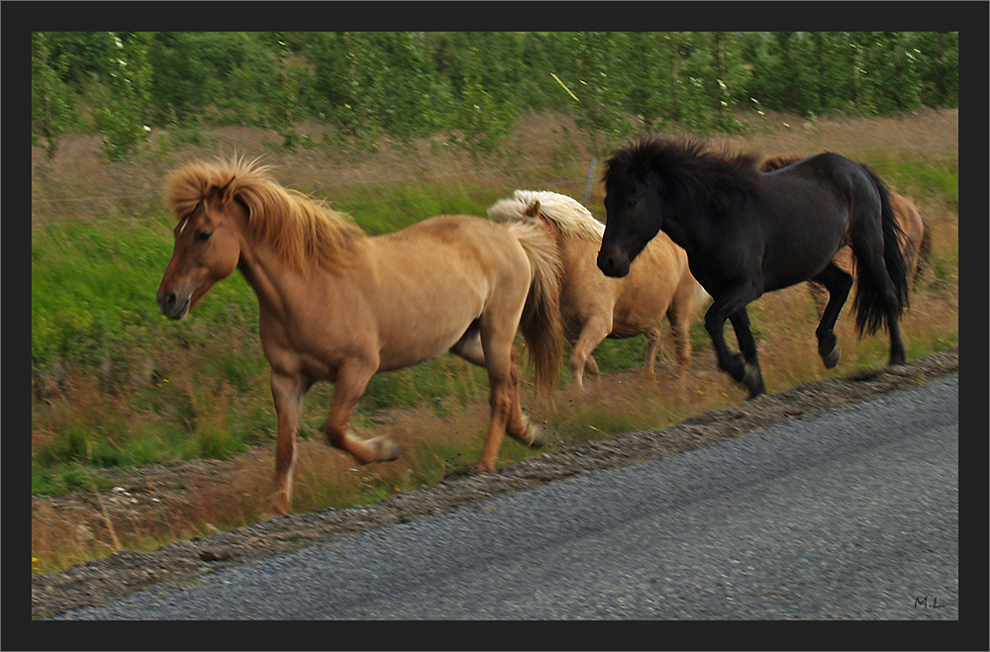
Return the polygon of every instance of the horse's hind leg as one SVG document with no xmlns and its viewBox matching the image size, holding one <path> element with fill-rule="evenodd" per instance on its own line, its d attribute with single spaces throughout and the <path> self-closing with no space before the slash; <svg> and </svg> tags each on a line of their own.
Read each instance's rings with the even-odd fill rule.
<svg viewBox="0 0 990 652">
<path fill-rule="evenodd" d="M 807 287 L 816 307 L 816 313 L 819 319 L 821 319 L 828 301 L 828 293 L 823 284 L 815 280 L 809 280 L 807 283 Z"/>
<path fill-rule="evenodd" d="M 897 367 L 905 363 L 905 352 L 899 326 L 899 319 L 901 308 L 897 287 L 884 259 L 883 240 L 879 233 L 871 234 L 865 227 L 854 233 L 853 248 L 857 266 L 857 296 L 855 304 L 859 312 L 857 322 L 860 326 L 860 332 L 871 332 L 883 326 L 887 327 L 890 337 L 890 352 L 889 365 Z M 898 276 L 901 282 L 906 284 L 906 275 L 903 268 Z M 894 247 L 898 254 L 900 249 Z"/>
<path fill-rule="evenodd" d="M 661 331 L 659 327 L 648 329 L 643 333 L 647 341 L 647 350 L 644 362 L 643 372 L 645 376 L 652 376 L 655 374 L 656 360 L 658 356 L 661 343 Z"/>
<path fill-rule="evenodd" d="M 840 358 L 840 352 L 834 332 L 834 327 L 841 309 L 845 302 L 853 283 L 853 277 L 833 263 L 829 263 L 821 273 L 815 277 L 814 281 L 823 284 L 828 291 L 830 297 L 822 312 L 821 320 L 816 330 L 816 334 L 818 341 L 818 350 L 826 368 L 832 368 L 836 366 Z"/>
<path fill-rule="evenodd" d="M 487 328 L 482 324 L 481 334 L 490 386 L 490 420 L 488 433 L 478 464 L 479 469 L 485 472 L 493 472 L 503 436 L 506 432 L 526 445 L 538 447 L 544 445 L 544 433 L 522 413 L 519 399 L 517 354 L 512 345 L 514 328 L 494 329 Z"/>
<path fill-rule="evenodd" d="M 691 276 L 686 275 L 674 296 L 666 314 L 669 323 L 671 327 L 671 334 L 675 349 L 678 367 L 678 374 L 682 374 L 690 364 L 692 351 L 692 347 L 689 332 L 691 321 L 695 311 L 697 282 Z"/>
<path fill-rule="evenodd" d="M 484 353 L 477 319 L 475 320 L 461 338 L 450 350 L 450 352 L 463 358 L 474 364 L 482 367 L 486 366 Z"/>
</svg>

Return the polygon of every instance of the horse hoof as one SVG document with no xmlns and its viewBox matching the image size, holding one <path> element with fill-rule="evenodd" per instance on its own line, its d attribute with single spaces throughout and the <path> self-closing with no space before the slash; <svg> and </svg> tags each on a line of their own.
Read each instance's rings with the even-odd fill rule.
<svg viewBox="0 0 990 652">
<path fill-rule="evenodd" d="M 740 382 L 753 392 L 757 391 L 761 384 L 761 374 L 759 368 L 752 365 L 746 364 L 744 370 L 742 381 Z"/>
<path fill-rule="evenodd" d="M 749 391 L 748 400 L 754 399 L 766 393 L 760 370 L 758 366 L 746 364 L 745 371 L 742 383 Z"/>
<path fill-rule="evenodd" d="M 892 375 L 901 376 L 906 376 L 910 374 L 908 367 L 904 364 L 898 364 L 890 364 L 885 367 L 884 371 Z"/>
<path fill-rule="evenodd" d="M 823 360 L 825 367 L 829 369 L 833 368 L 837 365 L 839 361 L 841 356 L 841 352 L 839 348 L 835 346 L 832 351 L 827 354 L 823 356 Z"/>
<path fill-rule="evenodd" d="M 394 460 L 398 458 L 402 449 L 399 444 L 393 440 L 383 436 L 374 438 L 368 441 L 374 445 L 378 453 L 377 455 L 378 461 L 385 462 Z"/>
<path fill-rule="evenodd" d="M 286 492 L 278 492 L 272 497 L 271 510 L 268 516 L 271 518 L 290 514 L 289 500 L 285 493 Z"/>
<path fill-rule="evenodd" d="M 528 438 L 527 446 L 535 448 L 541 448 L 545 445 L 546 439 L 544 431 L 534 424 L 530 424 L 527 433 L 527 440 Z"/>
</svg>

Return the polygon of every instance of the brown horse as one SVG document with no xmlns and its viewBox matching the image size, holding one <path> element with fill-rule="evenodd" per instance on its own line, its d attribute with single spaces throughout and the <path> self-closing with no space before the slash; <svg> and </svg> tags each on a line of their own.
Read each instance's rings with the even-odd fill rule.
<svg viewBox="0 0 990 652">
<path fill-rule="evenodd" d="M 560 302 L 561 316 L 566 336 L 573 346 L 570 364 L 575 384 L 582 388 L 584 372 L 598 376 L 598 368 L 593 356 L 594 349 L 607 337 L 617 339 L 645 335 L 648 345 L 644 370 L 653 374 L 660 341 L 662 321 L 665 316 L 671 327 L 680 372 L 690 362 L 691 350 L 688 328 L 695 311 L 695 291 L 701 289 L 689 271 L 686 252 L 663 234 L 655 238 L 631 267 L 629 275 L 623 278 L 608 278 L 597 268 L 596 258 L 605 227 L 580 203 L 568 196 L 546 191 L 516 190 L 512 197 L 498 201 L 488 209 L 489 216 L 497 222 L 542 224 L 554 235 L 563 263 L 563 279 Z"/>
<path fill-rule="evenodd" d="M 399 445 L 383 436 L 364 440 L 349 432 L 349 419 L 373 374 L 405 367 L 449 351 L 487 368 L 490 384 L 491 421 L 478 465 L 482 471 L 492 472 L 504 431 L 528 446 L 541 446 L 545 436 L 521 411 L 513 340 L 520 328 L 535 366 L 537 386 L 548 390 L 557 383 L 563 338 L 558 316 L 560 264 L 554 243 L 543 229 L 525 224 L 503 225 L 472 216 L 438 216 L 391 234 L 368 237 L 347 218 L 300 193 L 283 188 L 266 175 L 266 167 L 234 160 L 227 162 L 189 164 L 172 173 L 167 183 L 166 200 L 176 219 L 174 252 L 155 296 L 165 316 L 181 320 L 214 284 L 239 269 L 257 294 L 260 307 L 260 338 L 271 369 L 271 387 L 278 423 L 272 508 L 278 513 L 289 513 L 296 439 L 304 394 L 316 380 L 335 382 L 336 390 L 324 433 L 330 444 L 348 452 L 361 464 L 396 459 Z"/>
<path fill-rule="evenodd" d="M 916 286 L 928 260 L 931 249 L 931 240 L 930 229 L 914 203 L 896 192 L 890 191 L 889 195 L 890 203 L 901 229 L 900 241 L 906 264 L 908 276 Z M 777 155 L 766 158 L 761 165 L 761 171 L 768 172 L 785 167 L 802 159 L 800 156 L 786 155 Z M 823 313 L 828 300 L 827 292 L 824 286 L 816 281 L 809 281 L 808 288 L 817 306 L 819 317 Z M 852 251 L 848 245 L 837 251 L 834 262 L 847 273 L 854 274 Z"/>
</svg>

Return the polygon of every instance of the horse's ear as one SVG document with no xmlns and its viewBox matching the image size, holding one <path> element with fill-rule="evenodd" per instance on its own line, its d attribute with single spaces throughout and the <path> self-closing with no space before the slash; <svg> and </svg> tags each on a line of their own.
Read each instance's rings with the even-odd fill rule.
<svg viewBox="0 0 990 652">
<path fill-rule="evenodd" d="M 219 200 L 222 205 L 225 205 L 233 199 L 236 191 L 235 178 L 231 177 L 227 182 L 221 185 L 214 186 L 211 190 L 211 193 Z"/>
<path fill-rule="evenodd" d="M 523 216 L 533 218 L 538 217 L 541 205 L 539 201 L 534 199 L 526 208 L 523 213 Z"/>
</svg>

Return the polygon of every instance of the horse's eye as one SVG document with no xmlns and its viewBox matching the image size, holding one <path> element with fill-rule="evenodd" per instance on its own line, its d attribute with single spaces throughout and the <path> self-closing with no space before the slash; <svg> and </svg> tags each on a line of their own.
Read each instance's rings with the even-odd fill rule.
<svg viewBox="0 0 990 652">
<path fill-rule="evenodd" d="M 204 232 L 199 232 L 196 236 L 196 241 L 201 242 L 205 242 L 210 238 L 212 234 Z"/>
</svg>

